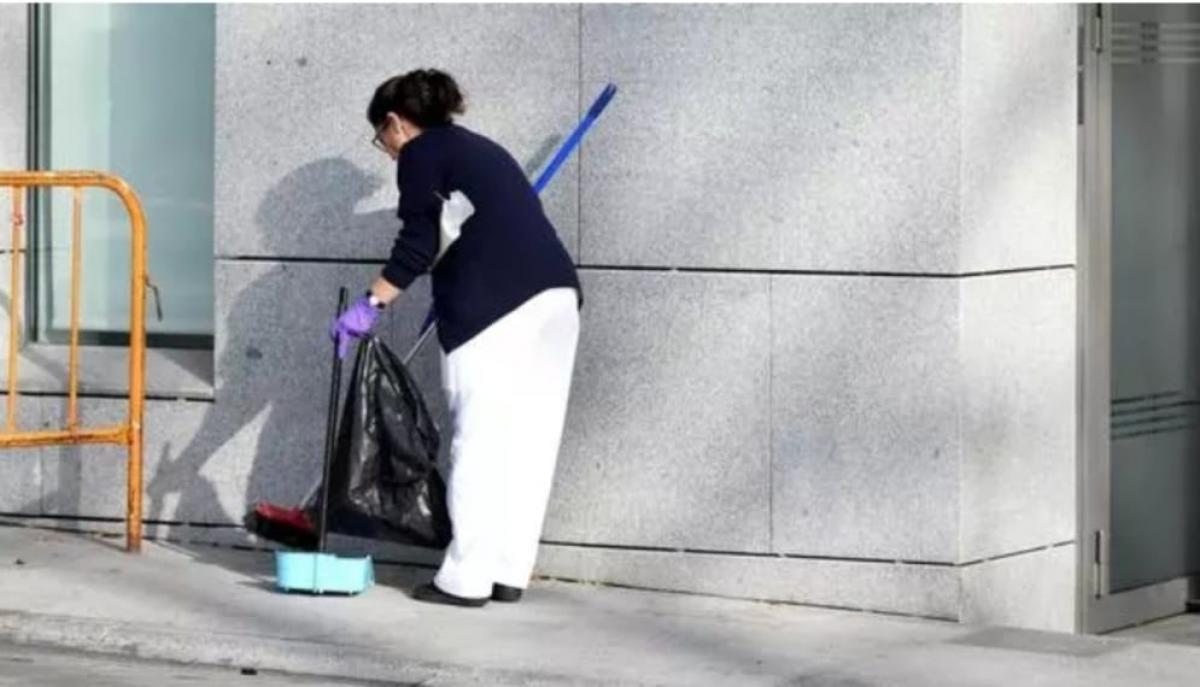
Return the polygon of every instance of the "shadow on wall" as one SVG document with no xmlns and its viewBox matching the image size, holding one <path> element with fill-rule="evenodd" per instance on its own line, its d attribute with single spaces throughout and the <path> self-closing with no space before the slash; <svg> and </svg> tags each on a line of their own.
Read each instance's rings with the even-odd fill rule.
<svg viewBox="0 0 1200 687">
<path fill-rule="evenodd" d="M 227 521 L 240 522 L 242 513 L 226 514 L 211 483 L 200 473 L 209 459 L 253 421 L 262 424 L 257 432 L 255 453 L 247 479 L 247 502 L 273 491 L 262 482 L 265 461 L 279 460 L 278 447 L 294 445 L 288 436 L 296 434 L 295 416 L 286 413 L 286 394 L 276 395 L 271 380 L 224 376 L 220 372 L 247 369 L 242 357 L 259 358 L 264 354 L 254 348 L 225 346 L 216 362 L 218 373 L 215 399 L 199 428 L 184 448 L 172 457 L 169 444 L 163 447 L 147 491 L 149 502 L 145 516 L 151 520 L 211 520 L 223 512 Z M 306 164 L 283 177 L 265 196 L 255 216 L 256 230 L 265 242 L 268 255 L 288 253 L 285 245 L 290 235 L 286 228 L 310 220 L 319 226 L 344 227 L 349 236 L 360 236 L 368 232 L 395 231 L 396 221 L 393 207 L 361 214 L 355 213 L 355 207 L 378 190 L 384 180 L 365 172 L 343 158 L 325 158 Z M 246 323 L 272 318 L 285 320 L 286 295 L 280 293 L 279 273 L 289 268 L 280 263 L 240 290 L 230 306 L 222 309 L 228 331 L 230 322 Z M 307 323 L 312 336 L 319 336 L 325 322 Z M 165 502 L 170 495 L 178 495 L 179 503 L 168 514 Z M 289 344 L 281 340 L 285 355 Z"/>
</svg>

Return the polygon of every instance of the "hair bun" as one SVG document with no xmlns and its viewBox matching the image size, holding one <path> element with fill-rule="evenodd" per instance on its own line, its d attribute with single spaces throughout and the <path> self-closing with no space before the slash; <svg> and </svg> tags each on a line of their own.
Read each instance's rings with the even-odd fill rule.
<svg viewBox="0 0 1200 687">
<path fill-rule="evenodd" d="M 453 122 L 452 115 L 465 113 L 464 97 L 456 81 L 446 72 L 435 69 L 418 69 L 390 79 L 378 87 L 368 108 L 367 117 L 374 127 L 381 125 L 389 112 L 393 112 L 424 128 L 447 125 Z"/>
<path fill-rule="evenodd" d="M 445 112 L 448 120 L 450 114 L 461 114 L 464 110 L 464 99 L 457 84 L 451 76 L 444 72 L 434 69 L 424 70 L 424 77 L 431 95 L 430 106 Z"/>
</svg>

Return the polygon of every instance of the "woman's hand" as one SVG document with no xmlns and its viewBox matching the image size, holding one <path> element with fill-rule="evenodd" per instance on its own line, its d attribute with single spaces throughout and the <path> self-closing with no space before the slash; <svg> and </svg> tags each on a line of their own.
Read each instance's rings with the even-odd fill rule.
<svg viewBox="0 0 1200 687">
<path fill-rule="evenodd" d="M 339 358 L 345 358 L 352 342 L 367 336 L 376 324 L 382 311 L 402 294 L 401 290 L 380 276 L 373 283 L 370 291 L 354 303 L 340 316 L 334 319 L 330 326 L 330 336 L 337 343 Z"/>
<path fill-rule="evenodd" d="M 357 300 L 344 312 L 338 317 L 334 319 L 330 326 L 330 336 L 336 343 L 339 358 L 345 358 L 348 352 L 352 341 L 356 341 L 366 336 L 378 322 L 382 309 L 371 304 L 369 296 L 365 295 Z"/>
</svg>

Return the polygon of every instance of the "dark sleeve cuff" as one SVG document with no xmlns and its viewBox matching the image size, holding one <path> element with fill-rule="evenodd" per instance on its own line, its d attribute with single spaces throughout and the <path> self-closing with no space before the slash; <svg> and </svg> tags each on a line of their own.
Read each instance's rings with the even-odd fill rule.
<svg viewBox="0 0 1200 687">
<path fill-rule="evenodd" d="M 393 261 L 386 264 L 381 273 L 382 278 L 400 290 L 406 290 L 412 284 L 421 273 L 412 270 L 399 263 Z"/>
</svg>

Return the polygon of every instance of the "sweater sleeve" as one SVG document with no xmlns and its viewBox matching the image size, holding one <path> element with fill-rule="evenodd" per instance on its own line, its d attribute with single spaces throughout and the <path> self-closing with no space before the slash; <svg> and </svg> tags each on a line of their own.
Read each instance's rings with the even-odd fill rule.
<svg viewBox="0 0 1200 687">
<path fill-rule="evenodd" d="M 394 243 L 389 259 L 382 272 L 383 278 L 398 288 L 405 289 L 418 277 L 429 271 L 437 256 L 440 237 L 438 219 L 442 202 L 440 197 L 443 173 L 441 160 L 433 146 L 419 144 L 415 141 L 406 146 L 400 157 L 397 167 L 400 196 L 397 215 L 403 224 Z"/>
</svg>

